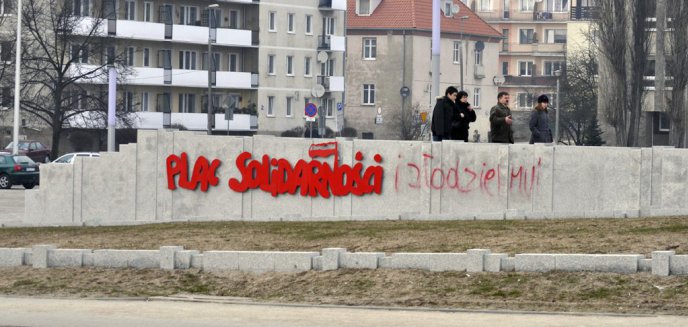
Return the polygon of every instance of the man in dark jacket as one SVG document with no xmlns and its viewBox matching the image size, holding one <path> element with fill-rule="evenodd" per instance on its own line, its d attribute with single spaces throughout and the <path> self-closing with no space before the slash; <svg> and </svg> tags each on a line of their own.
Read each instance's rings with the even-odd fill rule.
<svg viewBox="0 0 688 327">
<path fill-rule="evenodd" d="M 452 125 L 451 136 L 452 140 L 463 140 L 464 142 L 468 142 L 470 122 L 476 122 L 476 114 L 471 105 L 467 102 L 468 98 L 468 94 L 464 91 L 459 91 L 456 104 L 457 110 L 455 110 L 452 116 Z"/>
<path fill-rule="evenodd" d="M 451 86 L 445 90 L 445 96 L 437 100 L 437 102 L 433 110 L 431 129 L 433 137 L 433 141 L 441 141 L 445 139 L 451 139 L 451 121 L 452 113 L 455 112 L 456 100 L 458 95 L 458 91 L 455 87 Z"/>
<path fill-rule="evenodd" d="M 489 117 L 491 129 L 491 143 L 514 143 L 513 133 L 511 126 L 513 121 L 509 107 L 508 108 L 510 97 L 508 92 L 499 92 L 498 97 L 498 104 L 492 107 L 490 111 L 490 117 Z"/>
<path fill-rule="evenodd" d="M 539 143 L 552 143 L 552 133 L 549 126 L 548 107 L 549 100 L 547 96 L 543 94 L 538 97 L 537 103 L 531 115 L 529 123 L 529 127 L 531 131 L 531 135 L 530 144 Z"/>
</svg>

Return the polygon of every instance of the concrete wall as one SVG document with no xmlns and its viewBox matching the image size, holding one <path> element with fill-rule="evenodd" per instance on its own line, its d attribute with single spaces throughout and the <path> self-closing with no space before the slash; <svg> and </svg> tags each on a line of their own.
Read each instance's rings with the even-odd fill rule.
<svg viewBox="0 0 688 327">
<path fill-rule="evenodd" d="M 150 269 L 157 268 L 166 270 L 199 268 L 209 271 L 233 270 L 256 273 L 275 272 L 300 272 L 312 270 L 361 269 L 416 269 L 436 271 L 497 272 L 505 271 L 530 272 L 564 271 L 569 272 L 607 272 L 628 274 L 642 272 L 650 272 L 654 275 L 664 276 L 675 275 L 688 275 L 688 255 L 675 255 L 675 251 L 653 251 L 650 260 L 639 254 L 517 254 L 513 257 L 500 253 L 493 253 L 488 249 L 471 249 L 464 253 L 393 253 L 388 256 L 381 252 L 364 252 L 352 253 L 343 248 L 328 248 L 318 252 L 236 251 L 206 251 L 184 250 L 182 246 L 164 246 L 157 250 L 102 250 L 80 249 L 58 249 L 53 245 L 37 245 L 32 248 L 0 248 L 0 267 L 31 266 L 35 268 L 68 267 L 89 267 Z"/>
<path fill-rule="evenodd" d="M 123 145 L 117 153 L 103 153 L 102 157 L 79 159 L 72 165 L 45 165 L 41 167 L 41 188 L 26 191 L 24 226 L 120 225 L 189 220 L 284 220 L 469 219 L 521 219 L 688 215 L 688 151 L 670 148 L 558 147 L 524 144 L 508 145 L 448 142 L 337 140 L 340 163 L 353 166 L 355 153 L 362 152 L 364 169 L 375 165 L 374 154 L 381 154 L 384 173 L 381 194 L 334 196 L 327 198 L 285 194 L 275 197 L 257 188 L 240 194 L 228 188 L 228 179 L 241 177 L 235 161 L 239 154 L 247 150 L 258 161 L 266 154 L 271 158 L 285 158 L 294 166 L 299 159 L 310 160 L 308 153 L 310 144 L 326 141 L 294 138 L 214 136 L 190 132 L 161 131 L 139 131 L 138 144 Z M 190 175 L 196 159 L 201 156 L 222 161 L 216 174 L 220 182 L 206 191 L 181 189 L 169 190 L 167 186 L 166 158 L 172 154 L 179 155 L 188 153 Z M 326 159 L 333 166 L 333 156 Z"/>
</svg>

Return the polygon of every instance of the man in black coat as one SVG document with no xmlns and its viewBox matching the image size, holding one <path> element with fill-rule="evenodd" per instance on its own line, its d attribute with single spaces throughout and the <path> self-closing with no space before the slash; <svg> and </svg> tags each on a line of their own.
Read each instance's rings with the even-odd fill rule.
<svg viewBox="0 0 688 327">
<path fill-rule="evenodd" d="M 454 112 L 452 119 L 451 136 L 452 140 L 463 140 L 464 142 L 468 142 L 470 122 L 476 122 L 476 114 L 471 105 L 467 102 L 468 98 L 467 92 L 463 91 L 458 91 L 458 101 L 456 102 L 457 108 Z"/>
<path fill-rule="evenodd" d="M 456 111 L 455 107 L 458 94 L 458 91 L 455 87 L 451 86 L 446 89 L 444 97 L 438 99 L 433 111 L 431 129 L 433 137 L 433 141 L 441 141 L 445 139 L 451 139 L 451 126 L 452 114 Z"/>
</svg>

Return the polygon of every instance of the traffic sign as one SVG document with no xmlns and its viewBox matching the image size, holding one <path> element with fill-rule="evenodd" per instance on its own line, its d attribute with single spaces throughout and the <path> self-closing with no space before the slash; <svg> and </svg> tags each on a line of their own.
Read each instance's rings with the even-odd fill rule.
<svg viewBox="0 0 688 327">
<path fill-rule="evenodd" d="M 311 103 L 307 103 L 305 107 L 305 115 L 309 117 L 315 117 L 317 113 L 318 110 L 315 104 Z"/>
<path fill-rule="evenodd" d="M 340 102 L 338 102 L 337 105 L 337 109 L 338 111 L 342 111 L 343 109 L 343 104 Z"/>
</svg>

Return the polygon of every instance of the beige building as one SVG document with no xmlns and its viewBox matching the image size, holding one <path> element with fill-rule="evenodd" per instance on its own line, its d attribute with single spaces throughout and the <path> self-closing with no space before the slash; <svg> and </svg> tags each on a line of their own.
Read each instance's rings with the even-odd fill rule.
<svg viewBox="0 0 688 327">
<path fill-rule="evenodd" d="M 345 119 L 347 126 L 357 130 L 359 137 L 381 139 L 402 139 L 402 124 L 418 123 L 422 112 L 429 116 L 436 100 L 432 97 L 431 51 L 432 27 L 432 0 L 383 0 L 379 1 L 349 0 L 347 27 L 347 55 Z M 495 81 L 499 81 L 498 57 L 500 46 L 501 34 L 489 26 L 466 6 L 455 1 L 460 11 L 452 16 L 448 5 L 443 5 L 441 18 L 440 95 L 449 86 L 461 87 L 461 72 L 463 68 L 463 88 L 469 95 L 469 101 L 476 109 L 477 121 L 471 124 L 471 140 L 475 130 L 479 131 L 482 142 L 486 142 L 489 129 L 489 108 L 496 103 L 497 89 Z M 382 124 L 375 124 L 378 111 L 382 112 Z M 425 131 L 426 138 L 429 134 L 429 123 Z"/>
</svg>

